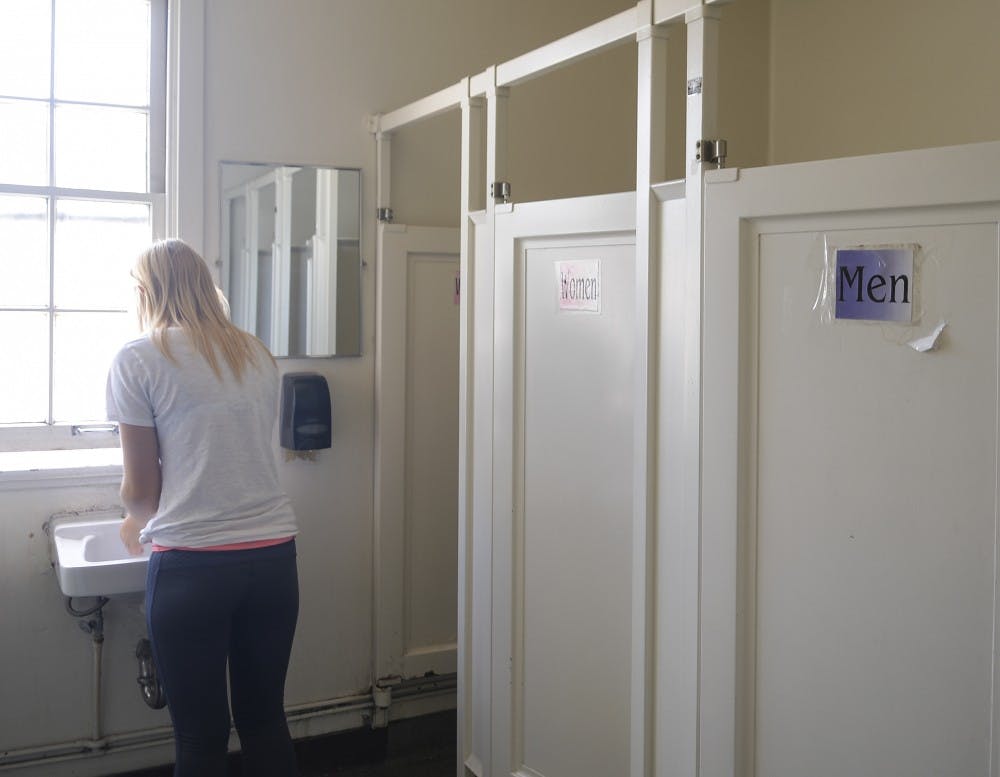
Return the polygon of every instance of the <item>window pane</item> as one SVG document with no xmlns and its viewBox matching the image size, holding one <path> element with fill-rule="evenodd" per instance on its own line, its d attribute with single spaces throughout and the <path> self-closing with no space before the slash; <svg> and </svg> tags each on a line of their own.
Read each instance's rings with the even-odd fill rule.
<svg viewBox="0 0 1000 777">
<path fill-rule="evenodd" d="M 55 112 L 55 185 L 62 187 L 142 192 L 148 191 L 148 168 L 147 153 L 148 115 L 144 112 L 124 109 L 59 106 Z"/>
<path fill-rule="evenodd" d="M 0 101 L 0 183 L 43 186 L 48 184 L 48 105 L 43 103 L 5 100 Z"/>
<path fill-rule="evenodd" d="M 49 342 L 48 317 L 47 313 L 27 312 L 0 312 L 0 361 L 4 366 L 4 378 L 0 382 L 0 423 L 40 423 L 47 421 L 48 409 L 48 349 Z"/>
<path fill-rule="evenodd" d="M 50 3 L 37 0 L 0 0 L 0 94 L 10 96 L 48 98 L 50 94 L 51 9 Z"/>
<path fill-rule="evenodd" d="M 45 198 L 13 195 L 0 195 L 0 245 L 3 249 L 0 253 L 0 307 L 47 306 L 49 301 L 49 273 L 47 245 L 47 219 Z"/>
<path fill-rule="evenodd" d="M 139 334 L 135 316 L 127 313 L 57 313 L 55 318 L 53 360 L 53 418 L 54 422 L 97 421 L 106 419 L 105 390 L 107 374 L 111 360 L 121 345 Z"/>
<path fill-rule="evenodd" d="M 144 106 L 149 104 L 150 9 L 148 0 L 56 0 L 55 71 L 55 95 L 56 99 Z"/>
<path fill-rule="evenodd" d="M 54 303 L 57 308 L 88 309 L 114 309 L 123 310 L 134 307 L 134 283 L 129 273 L 137 257 L 152 241 L 151 213 L 149 204 L 61 199 L 56 202 L 55 250 L 54 264 L 55 284 Z"/>
</svg>

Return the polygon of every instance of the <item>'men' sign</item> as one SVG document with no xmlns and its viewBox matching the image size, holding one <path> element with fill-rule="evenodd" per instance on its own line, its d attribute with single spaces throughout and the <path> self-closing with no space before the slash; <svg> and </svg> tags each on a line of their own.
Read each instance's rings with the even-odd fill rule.
<svg viewBox="0 0 1000 777">
<path fill-rule="evenodd" d="M 912 321 L 913 275 L 913 247 L 902 248 L 842 249 L 836 251 L 836 294 L 835 319 L 855 319 L 900 322 Z"/>
</svg>

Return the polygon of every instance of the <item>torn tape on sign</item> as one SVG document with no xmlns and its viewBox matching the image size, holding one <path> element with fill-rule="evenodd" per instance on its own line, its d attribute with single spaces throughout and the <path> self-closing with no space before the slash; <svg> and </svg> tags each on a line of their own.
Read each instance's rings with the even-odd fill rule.
<svg viewBox="0 0 1000 777">
<path fill-rule="evenodd" d="M 940 336 L 947 325 L 947 321 L 941 320 L 928 335 L 909 341 L 907 344 L 916 351 L 921 352 L 926 352 L 937 348 Z"/>
</svg>

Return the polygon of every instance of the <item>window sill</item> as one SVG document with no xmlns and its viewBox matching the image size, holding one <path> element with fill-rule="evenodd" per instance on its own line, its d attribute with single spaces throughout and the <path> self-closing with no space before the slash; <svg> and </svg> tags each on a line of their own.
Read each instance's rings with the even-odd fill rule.
<svg viewBox="0 0 1000 777">
<path fill-rule="evenodd" d="M 21 490 L 37 487 L 62 487 L 80 485 L 120 484 L 122 473 L 122 453 L 120 448 L 96 448 L 92 449 L 0 452 L 0 490 Z"/>
</svg>

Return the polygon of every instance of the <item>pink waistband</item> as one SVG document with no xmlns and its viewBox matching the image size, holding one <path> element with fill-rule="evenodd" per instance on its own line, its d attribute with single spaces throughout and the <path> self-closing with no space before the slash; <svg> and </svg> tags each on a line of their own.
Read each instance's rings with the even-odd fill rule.
<svg viewBox="0 0 1000 777">
<path fill-rule="evenodd" d="M 282 538 L 234 543 L 213 546 L 201 547 L 172 547 L 153 544 L 151 550 L 154 552 L 162 552 L 174 550 L 197 551 L 217 551 L 246 550 L 267 547 L 276 545 L 291 541 L 295 537 L 289 536 Z"/>
</svg>

